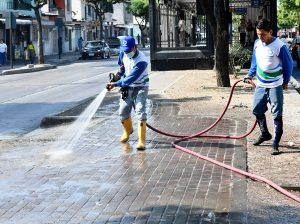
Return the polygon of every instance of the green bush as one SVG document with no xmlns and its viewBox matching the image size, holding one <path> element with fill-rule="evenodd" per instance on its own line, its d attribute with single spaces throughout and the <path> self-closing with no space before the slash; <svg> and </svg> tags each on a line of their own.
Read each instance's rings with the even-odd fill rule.
<svg viewBox="0 0 300 224">
<path fill-rule="evenodd" d="M 232 44 L 234 45 L 230 45 L 229 52 L 229 65 L 230 73 L 232 73 L 236 76 L 240 71 L 240 70 L 244 68 L 244 66 L 247 62 L 251 61 L 252 53 L 253 52 L 248 49 L 243 47 L 239 44 Z"/>
</svg>

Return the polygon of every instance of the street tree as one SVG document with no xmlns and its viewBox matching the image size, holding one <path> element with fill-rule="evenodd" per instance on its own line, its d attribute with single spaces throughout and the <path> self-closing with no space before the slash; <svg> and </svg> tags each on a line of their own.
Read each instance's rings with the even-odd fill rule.
<svg viewBox="0 0 300 224">
<path fill-rule="evenodd" d="M 125 2 L 127 2 L 127 0 L 82 0 L 83 2 L 88 4 L 92 6 L 94 9 L 97 16 L 99 22 L 100 34 L 100 39 L 102 39 L 104 38 L 103 33 L 103 22 L 105 18 L 105 13 L 111 12 L 112 14 L 113 10 L 113 4 Z"/>
<path fill-rule="evenodd" d="M 217 85 L 223 87 L 230 87 L 229 68 L 229 47 L 228 18 L 228 10 L 229 12 L 228 5 L 229 5 L 228 0 L 214 0 L 215 7 L 211 4 L 211 0 L 199 0 L 203 11 L 206 16 L 209 25 L 211 29 L 214 42 L 215 56 L 215 67 L 217 78 Z"/>
<path fill-rule="evenodd" d="M 148 11 L 149 1 L 147 0 L 132 0 L 129 4 L 128 9 L 127 7 L 128 12 L 129 12 L 136 17 L 136 20 L 138 24 L 139 28 L 141 32 L 141 38 L 142 46 L 145 47 L 145 33 L 144 33 L 147 27 L 147 25 L 149 21 L 149 9 Z"/>
<path fill-rule="evenodd" d="M 40 10 L 43 6 L 47 4 L 47 0 L 34 0 L 31 4 L 31 1 L 25 0 L 18 0 L 20 4 L 22 4 L 30 8 L 34 11 L 38 26 L 37 25 L 38 37 L 38 64 L 44 64 L 44 54 L 43 43 L 42 30 L 42 26 Z"/>
<path fill-rule="evenodd" d="M 278 16 L 279 26 L 283 28 L 291 28 L 297 26 L 298 26 L 300 30 L 300 0 L 280 0 L 279 3 L 279 11 Z"/>
</svg>

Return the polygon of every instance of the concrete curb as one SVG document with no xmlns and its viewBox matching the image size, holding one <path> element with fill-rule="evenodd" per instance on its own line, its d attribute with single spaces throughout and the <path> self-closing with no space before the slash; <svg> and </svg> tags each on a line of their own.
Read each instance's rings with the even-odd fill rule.
<svg viewBox="0 0 300 224">
<path fill-rule="evenodd" d="M 43 128 L 54 127 L 52 126 L 64 124 L 72 122 L 78 118 L 78 117 L 90 103 L 90 102 L 94 100 L 95 96 L 94 97 L 90 97 L 85 99 L 81 101 L 77 104 L 57 114 L 52 115 L 45 117 L 41 120 L 40 127 Z"/>
<path fill-rule="evenodd" d="M 76 120 L 78 116 L 61 116 L 55 115 L 53 116 L 45 117 L 41 120 L 40 127 L 43 128 L 53 127 L 54 126 L 68 123 L 72 122 Z"/>
<path fill-rule="evenodd" d="M 58 66 L 55 65 L 45 64 L 43 66 L 30 68 L 24 67 L 15 69 L 7 70 L 2 71 L 2 73 L 0 75 L 5 75 L 20 74 L 25 73 L 36 72 L 46 70 L 54 69 Z"/>
<path fill-rule="evenodd" d="M 59 113 L 54 114 L 43 118 L 40 123 L 40 127 L 43 128 L 47 128 L 52 127 L 57 125 L 66 124 L 75 121 L 90 104 L 97 96 L 96 94 L 95 96 L 89 97 L 80 101 L 75 105 Z M 97 108 L 99 109 L 97 110 L 99 113 L 97 116 L 97 111 L 93 118 L 99 118 L 108 117 L 112 115 L 110 114 L 115 112 L 119 106 L 119 92 L 117 91 L 118 92 L 113 92 L 108 96 L 106 95 L 101 104 L 101 108 Z M 111 105 L 108 110 L 108 112 L 106 106 Z M 114 102 L 113 106 L 112 102 Z M 115 107 L 117 108 L 112 108 Z"/>
</svg>

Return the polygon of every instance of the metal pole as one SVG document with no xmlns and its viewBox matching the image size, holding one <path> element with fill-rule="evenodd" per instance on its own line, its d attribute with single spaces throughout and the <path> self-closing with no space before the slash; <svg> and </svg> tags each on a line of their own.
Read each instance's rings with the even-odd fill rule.
<svg viewBox="0 0 300 224">
<path fill-rule="evenodd" d="M 12 34 L 13 28 L 12 30 L 12 26 L 11 24 L 10 31 L 10 61 L 11 69 L 13 69 L 13 56 L 12 58 L 13 54 L 13 50 L 12 45 L 13 47 L 12 42 Z M 10 14 L 11 12 L 10 21 L 11 19 L 10 24 L 14 23 L 12 22 L 13 16 L 11 11 Z"/>
<path fill-rule="evenodd" d="M 157 70 L 156 67 L 156 47 L 157 43 L 156 34 L 157 29 L 150 29 L 150 50 L 151 68 L 153 70 Z M 158 27 L 160 26 L 159 23 L 156 23 L 156 2 L 155 0 L 149 0 L 149 17 L 150 27 Z"/>
</svg>

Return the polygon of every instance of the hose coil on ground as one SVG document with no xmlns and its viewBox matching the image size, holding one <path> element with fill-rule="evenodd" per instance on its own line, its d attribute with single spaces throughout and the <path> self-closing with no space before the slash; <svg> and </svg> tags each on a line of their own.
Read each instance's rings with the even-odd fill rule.
<svg viewBox="0 0 300 224">
<path fill-rule="evenodd" d="M 198 158 L 205 160 L 221 167 L 250 178 L 253 180 L 265 183 L 272 187 L 281 193 L 300 203 L 300 197 L 297 196 L 289 192 L 273 182 L 265 178 L 245 171 L 226 164 L 222 163 L 218 161 L 202 155 L 186 148 L 178 145 L 180 142 L 189 140 L 189 139 L 202 137 L 215 138 L 239 139 L 246 137 L 252 133 L 256 126 L 257 122 L 254 123 L 251 129 L 244 134 L 236 136 L 224 135 L 218 135 L 204 134 L 213 128 L 218 124 L 225 114 L 230 104 L 233 94 L 234 90 L 238 83 L 244 80 L 238 80 L 232 85 L 230 93 L 229 98 L 225 107 L 222 113 L 211 126 L 195 134 L 177 135 L 178 134 L 167 133 L 157 129 L 148 124 L 147 123 L 147 127 L 154 131 L 158 133 L 166 136 L 179 138 L 171 143 L 173 147 L 184 152 L 192 155 Z M 255 88 L 256 87 L 253 81 L 249 79 L 249 83 Z"/>
</svg>

